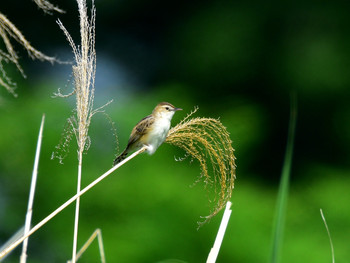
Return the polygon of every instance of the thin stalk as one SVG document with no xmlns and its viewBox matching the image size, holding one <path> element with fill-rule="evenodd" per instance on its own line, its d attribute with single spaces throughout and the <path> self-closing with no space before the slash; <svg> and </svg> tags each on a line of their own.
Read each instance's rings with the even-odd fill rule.
<svg viewBox="0 0 350 263">
<path fill-rule="evenodd" d="M 297 115 L 297 103 L 296 96 L 294 93 L 291 99 L 291 109 L 288 135 L 287 144 L 284 162 L 281 175 L 281 179 L 278 192 L 276 211 L 274 222 L 272 248 L 271 258 L 270 263 L 276 263 L 280 261 L 280 257 L 283 238 L 286 211 L 287 209 L 287 201 L 289 189 L 289 185 L 291 170 L 293 150 L 295 134 L 296 123 Z"/>
<path fill-rule="evenodd" d="M 229 200 L 226 204 L 225 212 L 224 213 L 218 232 L 213 246 L 208 256 L 206 263 L 215 263 L 221 246 L 223 239 L 228 223 L 232 211 L 230 208 L 232 204 Z"/>
<path fill-rule="evenodd" d="M 80 204 L 80 197 L 78 197 L 76 201 L 75 219 L 74 226 L 73 245 L 72 258 L 72 262 L 76 262 L 77 241 L 78 235 L 79 216 Z M 83 152 L 81 149 L 79 152 L 79 163 L 78 167 L 77 186 L 77 194 L 80 192 L 81 188 L 81 182 L 82 166 L 82 162 Z"/>
<path fill-rule="evenodd" d="M 33 205 L 35 192 L 37 178 L 40 153 L 42 140 L 43 128 L 44 127 L 45 115 L 43 115 L 39 132 L 37 144 L 35 157 L 33 170 L 30 190 L 28 204 L 24 230 L 24 235 L 25 235 L 29 232 L 30 228 L 33 209 Z M 21 263 L 25 263 L 27 258 L 27 254 L 28 238 L 26 238 L 23 243 L 22 252 L 22 253 L 20 257 L 20 261 Z"/>
<path fill-rule="evenodd" d="M 7 248 L 12 244 L 15 242 L 24 235 L 24 225 L 18 229 L 5 243 L 1 245 L 0 250 L 1 251 L 3 251 Z M 0 262 L 4 261 L 9 254 L 7 254 L 2 258 L 1 257 Z"/>
<path fill-rule="evenodd" d="M 144 147 L 139 150 L 135 152 L 119 163 L 106 172 L 87 186 L 84 188 L 78 193 L 72 197 L 59 207 L 55 210 L 49 215 L 32 228 L 27 234 L 23 236 L 6 248 L 0 252 L 0 260 L 3 258 L 26 239 L 39 229 L 63 210 L 68 206 L 73 203 L 76 199 L 84 194 L 97 184 L 108 176 L 120 167 L 130 160 L 146 150 L 146 147 Z"/>
<path fill-rule="evenodd" d="M 106 262 L 105 258 L 103 242 L 102 235 L 102 233 L 100 229 L 96 229 L 90 237 L 85 243 L 82 247 L 77 254 L 76 259 L 76 260 L 80 260 L 79 259 L 82 255 L 88 248 L 95 239 L 97 236 L 97 239 L 99 247 L 101 263 L 105 263 Z M 70 263 L 71 263 L 71 261 L 67 262 Z"/>
<path fill-rule="evenodd" d="M 320 209 L 320 213 L 326 229 L 328 236 L 330 244 L 331 249 L 331 253 L 332 263 L 335 263 L 335 259 L 334 248 L 330 232 L 324 215 L 322 209 Z"/>
<path fill-rule="evenodd" d="M 99 248 L 100 254 L 101 263 L 105 263 L 106 262 L 105 258 L 104 247 L 103 242 L 102 233 L 100 229 L 98 229 L 97 235 Z"/>
</svg>

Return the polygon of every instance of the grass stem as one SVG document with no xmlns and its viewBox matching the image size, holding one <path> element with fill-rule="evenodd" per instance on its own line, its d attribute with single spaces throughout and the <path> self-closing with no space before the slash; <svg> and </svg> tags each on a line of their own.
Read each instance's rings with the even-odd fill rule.
<svg viewBox="0 0 350 263">
<path fill-rule="evenodd" d="M 38 171 L 38 167 L 40 154 L 42 139 L 43 130 L 45 118 L 45 115 L 43 115 L 39 132 L 37 144 L 35 157 L 31 183 L 29 196 L 28 205 L 25 223 L 24 231 L 24 235 L 25 235 L 29 232 L 31 224 L 31 220 L 32 216 L 33 208 L 34 197 L 36 185 Z M 27 258 L 27 254 L 28 238 L 25 238 L 23 242 L 22 253 L 20 259 L 20 263 L 25 263 Z"/>
<path fill-rule="evenodd" d="M 77 240 L 78 238 L 79 214 L 80 206 L 80 198 L 79 196 L 76 200 L 75 218 L 74 225 L 73 243 L 72 256 L 72 262 L 76 262 Z M 77 186 L 77 194 L 80 192 L 81 188 L 81 184 L 82 166 L 83 150 L 82 148 L 79 152 L 79 162 L 78 167 Z"/>
<path fill-rule="evenodd" d="M 230 208 L 232 204 L 229 200 L 226 205 L 225 211 L 219 228 L 214 244 L 210 252 L 207 260 L 206 263 L 215 263 L 221 246 L 223 239 L 228 223 L 232 211 Z"/>
<path fill-rule="evenodd" d="M 96 238 L 97 236 L 97 239 L 99 247 L 100 257 L 101 263 L 105 263 L 106 262 L 105 258 L 103 242 L 102 235 L 102 233 L 100 229 L 96 229 L 93 233 L 89 238 L 78 252 L 76 256 L 76 262 L 88 248 L 91 244 Z M 71 261 L 68 261 L 68 263 L 71 263 Z"/>
<path fill-rule="evenodd" d="M 276 211 L 274 222 L 272 248 L 271 260 L 269 261 L 272 263 L 276 263 L 280 261 L 280 257 L 283 238 L 284 227 L 285 221 L 285 216 L 287 208 L 287 201 L 289 189 L 289 182 L 290 178 L 291 170 L 292 159 L 296 125 L 297 113 L 297 104 L 296 95 L 293 94 L 291 101 L 291 109 L 288 135 L 287 144 L 284 162 L 281 175 L 281 179 L 278 192 Z"/>
<path fill-rule="evenodd" d="M 326 229 L 328 236 L 331 248 L 332 263 L 335 263 L 335 259 L 334 248 L 330 233 L 325 217 L 323 213 L 322 209 L 320 209 L 320 213 Z"/>
<path fill-rule="evenodd" d="M 0 252 L 0 260 L 3 258 L 10 252 L 14 249 L 26 239 L 48 222 L 53 218 L 76 200 L 76 199 L 84 194 L 101 181 L 127 162 L 146 150 L 146 147 L 144 147 L 139 150 L 135 152 L 119 163 L 113 167 L 96 179 L 94 181 L 84 188 L 78 193 L 72 197 L 59 207 L 37 224 L 27 233 Z"/>
</svg>

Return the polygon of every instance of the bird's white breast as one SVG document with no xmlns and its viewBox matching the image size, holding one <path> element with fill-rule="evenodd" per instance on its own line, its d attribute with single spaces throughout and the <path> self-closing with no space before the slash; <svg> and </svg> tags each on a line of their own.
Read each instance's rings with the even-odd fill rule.
<svg viewBox="0 0 350 263">
<path fill-rule="evenodd" d="M 163 118 L 165 117 L 161 118 L 157 118 L 152 126 L 153 126 L 150 131 L 149 134 L 147 141 L 148 147 L 147 151 L 149 154 L 153 154 L 157 149 L 165 140 L 167 136 L 168 132 L 170 128 L 170 122 L 169 118 Z"/>
</svg>

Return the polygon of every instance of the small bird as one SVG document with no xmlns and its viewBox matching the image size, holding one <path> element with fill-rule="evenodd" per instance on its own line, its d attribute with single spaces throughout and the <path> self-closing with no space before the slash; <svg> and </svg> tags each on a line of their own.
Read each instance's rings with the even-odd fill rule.
<svg viewBox="0 0 350 263">
<path fill-rule="evenodd" d="M 171 124 L 171 120 L 176 111 L 183 109 L 177 108 L 171 104 L 167 102 L 160 102 L 154 109 L 151 114 L 140 120 L 133 129 L 130 136 L 127 146 L 123 152 L 114 160 L 114 166 L 123 160 L 124 160 L 131 151 L 135 151 L 140 149 L 144 146 L 147 146 L 146 152 L 150 155 L 154 153 L 157 149 L 165 140 L 167 136 Z"/>
</svg>

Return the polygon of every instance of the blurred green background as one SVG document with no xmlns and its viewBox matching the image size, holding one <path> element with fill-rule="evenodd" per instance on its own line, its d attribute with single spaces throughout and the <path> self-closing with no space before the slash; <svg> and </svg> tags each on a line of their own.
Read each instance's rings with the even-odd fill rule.
<svg viewBox="0 0 350 263">
<path fill-rule="evenodd" d="M 97 0 L 96 38 L 97 64 L 95 103 L 97 108 L 113 98 L 113 103 L 104 109 L 110 118 L 103 114 L 94 115 L 90 130 L 91 146 L 84 158 L 83 182 L 85 186 L 110 168 L 118 147 L 112 126 L 111 119 L 117 131 L 120 151 L 125 147 L 130 131 L 137 121 L 149 113 L 159 101 L 168 101 L 185 111 L 175 114 L 173 126 L 197 105 L 201 108 L 196 116 L 219 118 L 231 134 L 237 158 L 237 178 L 232 198 L 233 211 L 217 262 L 255 263 L 268 261 L 271 250 L 271 237 L 275 203 L 286 143 L 289 118 L 290 93 L 296 91 L 298 99 L 298 116 L 286 226 L 282 254 L 282 262 L 331 262 L 330 243 L 318 209 L 323 208 L 334 243 L 336 262 L 348 262 L 350 257 L 350 190 L 349 148 L 350 144 L 350 17 L 350 4 L 344 0 L 322 3 L 318 1 L 183 1 Z M 221 218 L 221 213 L 198 231 L 196 222 L 209 213 L 207 194 L 201 183 L 193 185 L 200 173 L 198 163 L 176 162 L 173 157 L 182 157 L 184 153 L 169 145 L 162 145 L 154 156 L 142 155 L 125 165 L 82 197 L 78 244 L 79 248 L 97 227 L 102 230 L 107 262 L 161 262 L 168 259 L 176 259 L 188 262 L 204 262 L 213 244 Z M 24 222 L 38 131 L 42 114 L 46 113 L 46 119 L 32 223 L 38 222 L 75 193 L 77 165 L 76 144 L 74 139 L 63 165 L 50 158 L 62 136 L 64 126 L 74 107 L 74 98 L 62 99 L 51 97 L 60 88 L 68 94 L 71 90 L 71 67 L 31 61 L 21 47 L 16 46 L 28 78 L 24 80 L 12 65 L 3 65 L 17 85 L 18 99 L 0 88 L 0 244 L 4 243 Z M 79 25 L 75 0 L 53 1 L 67 13 L 46 15 L 31 1 L 15 0 L 2 3 L 0 9 L 39 50 L 63 60 L 73 60 L 71 49 L 55 22 L 59 17 L 78 44 L 79 40 Z M 29 241 L 28 262 L 63 262 L 71 258 L 74 214 L 74 206 L 70 206 L 31 237 Z M 98 245 L 94 242 L 80 262 L 98 262 Z M 20 249 L 16 249 L 4 262 L 18 262 Z"/>
</svg>

